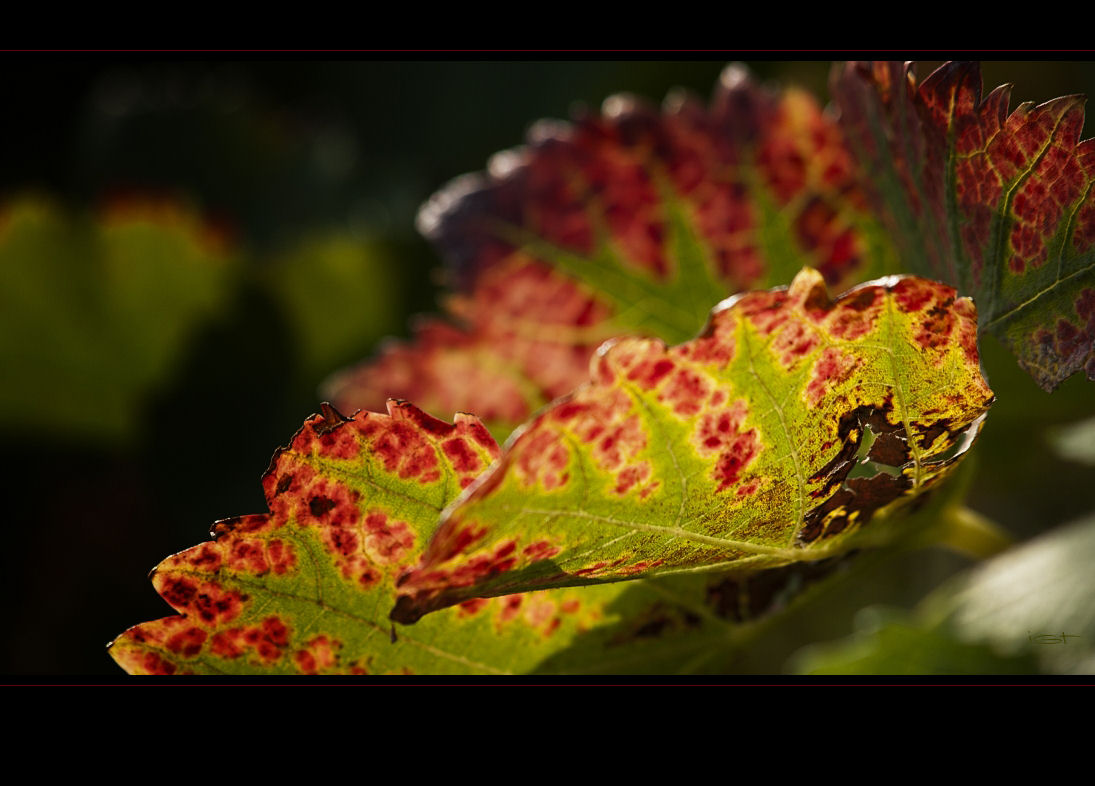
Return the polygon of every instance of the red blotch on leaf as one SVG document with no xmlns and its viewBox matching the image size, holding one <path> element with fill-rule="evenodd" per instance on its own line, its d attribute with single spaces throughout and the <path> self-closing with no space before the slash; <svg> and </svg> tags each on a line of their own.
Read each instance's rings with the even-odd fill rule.
<svg viewBox="0 0 1095 786">
<path fill-rule="evenodd" d="M 609 564 L 603 560 L 588 567 L 574 570 L 574 575 L 584 575 L 596 572 L 607 566 Z"/>
<path fill-rule="evenodd" d="M 382 461 L 386 471 L 405 479 L 415 478 L 422 483 L 434 483 L 440 478 L 437 455 L 433 446 L 427 437 L 410 423 L 392 420 L 383 431 L 376 434 L 375 440 L 372 444 L 372 453 Z"/>
<path fill-rule="evenodd" d="M 267 618 L 259 625 L 245 630 L 244 639 L 252 646 L 263 661 L 272 662 L 280 658 L 289 643 L 289 629 L 278 617 L 272 616 Z"/>
<path fill-rule="evenodd" d="M 324 530 L 324 540 L 334 554 L 344 557 L 349 557 L 358 551 L 360 543 L 357 531 L 353 529 L 332 527 Z"/>
<path fill-rule="evenodd" d="M 145 672 L 151 675 L 158 675 L 169 676 L 174 674 L 177 670 L 177 666 L 173 663 L 163 658 L 158 654 L 154 652 L 148 652 L 144 654 L 143 665 Z"/>
<path fill-rule="evenodd" d="M 833 389 L 837 385 L 847 381 L 859 365 L 861 361 L 855 357 L 835 347 L 828 347 L 823 351 L 814 364 L 805 393 L 809 406 L 815 407 L 820 404 L 826 392 Z"/>
<path fill-rule="evenodd" d="M 378 563 L 399 562 L 415 543 L 415 534 L 406 523 L 389 519 L 385 514 L 379 511 L 374 511 L 367 516 L 364 523 L 366 535 L 365 545 L 368 551 L 376 557 Z"/>
<path fill-rule="evenodd" d="M 820 338 L 815 330 L 800 321 L 788 321 L 772 343 L 772 351 L 778 354 L 781 364 L 786 368 L 791 368 L 798 360 L 812 352 L 820 344 Z"/>
<path fill-rule="evenodd" d="M 442 444 L 442 449 L 453 465 L 454 469 L 460 473 L 468 473 L 475 472 L 484 466 L 478 455 L 467 443 L 464 439 L 457 437 L 446 440 Z"/>
<path fill-rule="evenodd" d="M 484 527 L 476 527 L 473 522 L 454 527 L 443 525 L 429 546 L 429 552 L 430 556 L 436 555 L 433 561 L 438 562 L 443 562 L 467 550 L 486 536 L 488 529 Z"/>
<path fill-rule="evenodd" d="M 262 540 L 248 540 L 240 539 L 232 543 L 230 547 L 227 562 L 229 568 L 235 571 L 260 575 L 266 573 L 269 569 L 269 564 L 266 559 L 264 544 Z"/>
<path fill-rule="evenodd" d="M 459 616 L 464 617 L 468 617 L 473 616 L 479 612 L 490 603 L 489 599 L 479 598 L 475 598 L 459 604 Z"/>
<path fill-rule="evenodd" d="M 517 594 L 503 597 L 501 600 L 501 608 L 498 615 L 500 623 L 506 623 L 516 618 L 524 601 L 524 595 Z"/>
<path fill-rule="evenodd" d="M 184 553 L 187 562 L 191 568 L 200 572 L 213 573 L 220 567 L 222 560 L 220 549 L 214 543 L 205 543 Z"/>
<path fill-rule="evenodd" d="M 752 324 L 760 335 L 765 336 L 769 335 L 782 326 L 791 318 L 792 314 L 790 309 L 786 307 L 788 296 L 786 291 L 778 290 L 747 293 L 737 303 L 737 311 Z"/>
<path fill-rule="evenodd" d="M 614 490 L 616 494 L 624 495 L 632 488 L 650 477 L 651 472 L 649 464 L 644 463 L 642 464 L 629 466 L 620 471 L 617 477 L 618 481 Z"/>
<path fill-rule="evenodd" d="M 941 290 L 949 290 L 949 296 L 953 297 L 954 292 L 947 287 L 923 279 L 912 277 L 904 277 L 895 284 L 891 290 L 900 309 L 907 313 L 917 312 L 930 303 L 933 303 L 940 299 Z"/>
<path fill-rule="evenodd" d="M 336 460 L 350 460 L 356 458 L 361 452 L 361 444 L 355 429 L 351 427 L 342 426 L 336 430 L 320 435 L 317 441 L 320 448 L 319 452 L 323 457 Z"/>
<path fill-rule="evenodd" d="M 627 375 L 627 379 L 636 382 L 644 389 L 648 390 L 657 386 L 674 368 L 673 362 L 667 358 L 662 357 L 641 361 L 631 368 Z"/>
<path fill-rule="evenodd" d="M 556 603 L 547 597 L 541 596 L 532 596 L 525 608 L 524 616 L 529 625 L 535 628 L 547 624 L 554 616 L 557 608 Z"/>
<path fill-rule="evenodd" d="M 672 375 L 660 393 L 659 400 L 671 407 L 679 415 L 683 417 L 690 417 L 698 413 L 702 407 L 710 392 L 711 385 L 707 379 L 694 371 L 682 368 Z"/>
<path fill-rule="evenodd" d="M 242 655 L 245 650 L 243 643 L 243 628 L 232 628 L 215 633 L 211 641 L 211 652 L 220 657 L 228 659 L 234 659 Z"/>
<path fill-rule="evenodd" d="M 514 568 L 518 560 L 515 555 L 516 543 L 512 540 L 506 540 L 496 544 L 493 550 L 479 553 L 450 569 L 429 570 L 422 572 L 412 572 L 403 576 L 400 580 L 401 586 L 411 582 L 421 585 L 438 582 L 456 587 L 470 586 L 477 583 Z"/>
<path fill-rule="evenodd" d="M 199 582 L 189 577 L 172 575 L 164 572 L 157 572 L 153 577 L 153 583 L 162 597 L 179 612 L 196 616 L 201 623 L 209 628 L 231 620 L 240 614 L 244 597 L 237 590 L 226 590 L 216 583 L 210 582 Z"/>
<path fill-rule="evenodd" d="M 925 316 L 920 323 L 920 328 L 916 337 L 917 342 L 926 349 L 941 350 L 945 351 L 950 344 L 955 325 L 955 317 L 951 301 L 945 301 L 927 312 Z M 936 361 L 941 363 L 941 358 Z"/>
<path fill-rule="evenodd" d="M 705 413 L 698 421 L 693 434 L 693 440 L 702 456 L 717 455 L 716 464 L 711 477 L 719 483 L 718 490 L 722 491 L 737 483 L 743 471 L 759 452 L 760 446 L 756 429 L 742 430 L 748 410 L 747 404 L 742 398 L 721 411 Z"/>
<path fill-rule="evenodd" d="M 299 671 L 305 674 L 314 675 L 337 666 L 338 657 L 336 651 L 342 647 L 341 642 L 331 639 L 325 635 L 319 635 L 310 640 L 304 648 L 295 652 L 293 658 Z"/>
<path fill-rule="evenodd" d="M 564 486 L 569 478 L 569 473 L 565 472 L 569 459 L 569 454 L 565 445 L 560 441 L 557 433 L 545 427 L 535 431 L 534 425 L 530 430 L 522 450 L 510 452 L 519 475 L 530 485 L 538 481 L 549 491 Z M 537 421 L 537 425 L 544 421 Z"/>
<path fill-rule="evenodd" d="M 360 511 L 358 506 L 359 494 L 345 485 L 335 480 L 319 477 L 307 487 L 301 487 L 295 511 L 302 524 L 320 527 L 345 527 L 354 525 L 360 517 Z"/>
<path fill-rule="evenodd" d="M 975 306 L 969 298 L 960 298 L 954 302 L 954 312 L 957 317 L 958 335 L 958 340 L 967 362 L 974 366 L 979 363 L 978 344 L 977 317 Z"/>
<path fill-rule="evenodd" d="M 760 481 L 755 479 L 739 486 L 735 493 L 739 496 L 745 496 L 754 494 L 760 485 Z"/>
<path fill-rule="evenodd" d="M 815 322 L 824 322 L 825 328 L 831 335 L 839 339 L 849 341 L 857 339 L 873 330 L 886 301 L 885 288 L 877 286 L 866 286 L 840 300 L 830 311 L 821 313 Z"/>
<path fill-rule="evenodd" d="M 216 626 L 232 620 L 239 616 L 242 610 L 242 596 L 237 590 L 225 590 L 217 585 L 207 583 L 203 585 L 197 593 L 191 605 L 191 609 L 203 623 L 210 627 Z"/>
<path fill-rule="evenodd" d="M 528 545 L 522 549 L 522 554 L 526 557 L 529 562 L 533 562 L 545 559 L 549 559 L 559 553 L 560 549 L 554 546 L 548 541 L 544 540 L 540 540 Z"/>
<path fill-rule="evenodd" d="M 296 557 L 291 543 L 285 542 L 279 539 L 273 539 L 267 543 L 267 556 L 275 574 L 282 575 L 296 566 Z"/>
<path fill-rule="evenodd" d="M 166 641 L 166 646 L 174 653 L 186 658 L 193 658 L 199 654 L 207 637 L 207 632 L 199 627 L 190 627 L 185 630 L 175 634 Z"/>
<path fill-rule="evenodd" d="M 664 560 L 659 559 L 650 561 L 643 560 L 630 565 L 619 568 L 619 573 L 626 575 L 630 575 L 654 568 L 664 563 Z"/>
<path fill-rule="evenodd" d="M 157 588 L 159 593 L 172 607 L 181 612 L 187 609 L 196 594 L 198 585 L 195 580 L 182 576 L 170 576 L 163 579 Z"/>
</svg>

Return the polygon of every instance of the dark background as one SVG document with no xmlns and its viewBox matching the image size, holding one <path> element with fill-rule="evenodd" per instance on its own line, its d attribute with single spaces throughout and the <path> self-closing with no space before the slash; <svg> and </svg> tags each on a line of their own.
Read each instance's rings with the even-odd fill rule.
<svg viewBox="0 0 1095 786">
<path fill-rule="evenodd" d="M 47 195 L 77 216 L 119 193 L 181 198 L 226 228 L 255 267 L 314 230 L 351 232 L 379 243 L 393 272 L 383 285 L 397 312 L 383 332 L 406 336 L 407 316 L 436 309 L 439 259 L 413 229 L 416 208 L 451 177 L 482 168 L 491 153 L 519 144 L 529 124 L 542 117 L 565 118 L 575 103 L 596 106 L 612 92 L 632 92 L 658 101 L 677 85 L 708 96 L 729 56 L 701 61 L 398 62 L 240 57 L 216 62 L 199 58 L 7 55 L 0 62 L 0 200 L 32 193 Z M 293 350 L 290 322 L 261 288 L 246 282 L 235 291 L 229 313 L 194 330 L 179 363 L 139 403 L 136 433 L 123 440 L 82 437 L 59 428 L 20 428 L 17 416 L 2 421 L 8 505 L 0 569 L 4 637 L 0 674 L 123 676 L 106 654 L 106 642 L 130 625 L 170 613 L 145 576 L 164 556 L 200 542 L 215 519 L 266 510 L 258 481 L 271 455 L 319 405 L 316 389 L 329 371 L 374 352 L 372 339 L 321 369 Z M 1029 384 L 1006 355 L 986 346 L 990 359 L 1020 392 L 984 436 L 986 461 L 975 492 L 982 508 L 1025 537 L 1089 508 L 1081 471 L 1053 461 L 1040 436 L 1046 428 L 1090 410 L 1091 387 L 1075 378 L 1053 400 Z M 985 85 L 1014 81 L 1013 104 L 1095 89 L 1095 71 L 1089 63 L 986 63 Z M 759 78 L 801 85 L 825 100 L 829 63 L 752 62 Z M 1030 473 L 1029 457 L 1042 461 L 1043 494 L 1019 493 Z M 35 325 L 24 326 L 31 342 Z"/>
</svg>

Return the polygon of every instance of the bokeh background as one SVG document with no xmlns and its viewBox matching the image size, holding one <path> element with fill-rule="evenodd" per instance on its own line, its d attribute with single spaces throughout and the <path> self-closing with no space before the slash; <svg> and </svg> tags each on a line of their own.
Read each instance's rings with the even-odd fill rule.
<svg viewBox="0 0 1095 786">
<path fill-rule="evenodd" d="M 221 61 L 8 56 L 0 67 L 0 241 L 0 416 L 7 504 L 0 570 L 3 622 L 2 675 L 123 677 L 104 645 L 129 625 L 169 613 L 145 576 L 163 557 L 203 540 L 215 519 L 265 510 L 259 479 L 271 456 L 319 406 L 318 388 L 329 373 L 372 354 L 384 336 L 406 336 L 411 315 L 435 310 L 444 281 L 438 256 L 413 230 L 416 208 L 451 178 L 483 167 L 492 153 L 519 144 L 530 124 L 541 117 L 566 118 L 575 104 L 594 106 L 621 90 L 658 100 L 678 85 L 707 97 L 728 57 L 703 61 L 406 62 L 242 59 Z M 1094 508 L 1090 468 L 1058 457 L 1046 435 L 1095 412 L 1095 387 L 1075 377 L 1051 397 L 1038 390 L 995 345 L 983 348 L 990 381 L 1006 388 L 985 429 L 972 495 L 974 505 L 1023 539 Z M 1012 104 L 1072 93 L 1095 94 L 1095 68 L 1089 62 L 985 63 L 985 85 L 1015 82 Z M 870 597 L 908 607 L 945 576 L 968 563 L 934 551 L 881 570 Z M 799 84 L 826 101 L 829 62 L 751 62 L 760 79 Z M 802 637 L 789 634 L 740 668 L 777 674 Z M 813 636 L 843 636 L 864 595 L 839 600 Z"/>
</svg>

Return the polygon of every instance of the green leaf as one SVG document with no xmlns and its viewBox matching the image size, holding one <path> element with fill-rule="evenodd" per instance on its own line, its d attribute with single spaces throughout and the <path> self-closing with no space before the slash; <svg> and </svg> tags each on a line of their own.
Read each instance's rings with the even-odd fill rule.
<svg viewBox="0 0 1095 786">
<path fill-rule="evenodd" d="M 512 439 L 500 460 L 447 512 L 420 565 L 400 579 L 400 598 L 392 618 L 408 624 L 429 611 L 476 597 L 698 570 L 762 568 L 821 559 L 848 550 L 877 511 L 887 514 L 934 486 L 950 472 L 976 434 L 993 395 L 980 374 L 975 338 L 976 312 L 969 299 L 955 299 L 953 288 L 920 279 L 895 277 L 859 287 L 831 303 L 820 273 L 806 268 L 786 290 L 754 292 L 731 299 L 716 309 L 701 337 L 670 349 L 658 340 L 626 339 L 606 347 L 595 359 L 590 383 L 544 410 Z M 871 477 L 849 477 L 867 430 L 875 435 L 864 461 L 877 466 Z"/>
<path fill-rule="evenodd" d="M 114 203 L 92 217 L 71 217 L 42 201 L 23 198 L 0 207 L 0 271 L 5 283 L 0 289 L 0 364 L 5 370 L 5 383 L 0 388 L 0 425 L 9 430 L 54 433 L 120 441 L 132 436 L 146 397 L 162 384 L 197 328 L 226 310 L 238 268 L 237 258 L 222 236 L 187 208 L 169 203 L 146 202 Z"/>
<path fill-rule="evenodd" d="M 834 79 L 833 94 L 841 113 L 841 125 L 858 157 L 875 175 L 870 188 L 879 213 L 891 230 L 908 270 L 945 281 L 978 300 L 981 330 L 996 334 L 1044 389 L 1049 390 L 1080 369 L 1095 380 L 1095 150 L 1090 140 L 1079 142 L 1084 117 L 1082 96 L 1058 98 L 1037 106 L 1025 102 L 1008 115 L 1009 86 L 1001 86 L 982 98 L 979 65 L 947 63 L 918 85 L 909 65 L 894 63 L 848 64 Z"/>
<path fill-rule="evenodd" d="M 440 414 L 473 410 L 500 432 L 507 432 L 540 407 L 584 382 L 590 358 L 602 341 L 615 336 L 641 334 L 676 343 L 690 339 L 702 327 L 711 304 L 742 289 L 784 284 L 806 263 L 819 269 L 829 283 L 840 286 L 896 270 L 888 239 L 865 207 L 860 173 L 837 128 L 807 93 L 793 89 L 778 92 L 759 88 L 739 65 L 727 68 L 708 107 L 690 95 L 672 94 L 661 111 L 629 96 L 609 97 L 601 114 L 581 113 L 572 124 L 541 122 L 529 132 L 528 146 L 494 156 L 485 174 L 461 177 L 434 197 L 421 211 L 419 226 L 444 254 L 459 292 L 446 305 L 452 321 L 430 320 L 420 327 L 413 343 L 392 346 L 374 361 L 337 376 L 326 391 L 343 410 L 378 407 L 389 396 L 403 397 Z"/>
<path fill-rule="evenodd" d="M 1010 550 L 943 585 L 920 603 L 912 615 L 873 612 L 861 620 L 859 636 L 850 641 L 810 649 L 799 656 L 799 669 L 811 673 L 927 673 L 1095 673 L 1095 576 L 1090 568 L 1095 555 L 1095 517 L 1089 516 Z"/>
</svg>

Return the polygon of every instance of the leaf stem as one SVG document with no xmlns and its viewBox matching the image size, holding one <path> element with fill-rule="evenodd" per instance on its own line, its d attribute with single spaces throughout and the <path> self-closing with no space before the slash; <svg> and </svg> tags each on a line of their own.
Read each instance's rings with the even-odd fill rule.
<svg viewBox="0 0 1095 786">
<path fill-rule="evenodd" d="M 940 519 L 938 533 L 940 537 L 937 543 L 965 555 L 980 559 L 988 558 L 1009 548 L 1014 542 L 1011 536 L 996 523 L 985 516 L 964 506 L 954 505 L 943 509 Z"/>
</svg>

